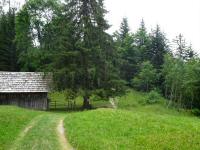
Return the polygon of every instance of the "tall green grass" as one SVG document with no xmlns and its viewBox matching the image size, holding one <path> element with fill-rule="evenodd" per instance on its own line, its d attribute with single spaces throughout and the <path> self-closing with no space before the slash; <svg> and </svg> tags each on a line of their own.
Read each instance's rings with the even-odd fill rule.
<svg viewBox="0 0 200 150">
<path fill-rule="evenodd" d="M 180 115 L 181 116 L 167 114 L 163 115 L 159 114 L 140 111 L 113 110 L 109 109 L 99 109 L 101 110 L 90 111 L 78 113 L 69 114 L 65 121 L 66 135 L 69 139 L 70 143 L 78 150 L 132 150 L 165 150 L 200 150 L 200 119 L 195 117 Z"/>
<path fill-rule="evenodd" d="M 39 112 L 33 111 L 15 107 L 9 106 L 0 106 L 0 150 L 7 150 L 13 143 L 16 139 L 19 134 L 33 118 L 40 114 Z"/>
<path fill-rule="evenodd" d="M 61 148 L 58 137 L 56 129 L 61 118 L 65 118 L 61 116 L 63 115 L 62 114 L 46 113 L 42 113 L 42 115 L 38 117 L 36 122 L 35 123 L 32 127 L 25 135 L 23 138 L 16 142 L 14 146 L 13 145 L 13 150 L 61 150 Z"/>
<path fill-rule="evenodd" d="M 10 106 L 0 106 L 0 150 L 7 150 L 14 144 L 16 145 L 16 149 L 61 149 L 55 132 L 57 124 L 61 118 L 65 118 L 64 123 L 65 123 L 66 135 L 72 145 L 78 150 L 136 150 L 161 150 L 165 149 L 170 150 L 200 150 L 200 119 L 191 115 L 190 113 L 178 111 L 174 109 L 167 109 L 165 104 L 166 100 L 159 96 L 153 96 L 147 93 L 143 93 L 130 90 L 125 96 L 119 97 L 117 103 L 119 109 L 99 109 L 91 111 L 87 111 L 72 113 L 61 112 L 59 113 L 34 111 Z M 39 119 L 26 135 L 20 141 L 16 142 L 20 134 L 27 126 L 30 122 L 35 120 L 36 116 Z M 93 103 L 96 107 L 109 106 L 109 101 L 98 101 Z M 64 93 L 54 93 L 53 98 L 58 101 L 64 100 Z M 157 98 L 152 103 L 149 103 L 149 97 Z M 81 104 L 83 100 L 79 97 Z"/>
<path fill-rule="evenodd" d="M 156 103 L 150 104 L 148 103 L 149 93 L 147 93 L 139 92 L 134 90 L 130 90 L 123 96 L 118 98 L 118 107 L 119 109 L 128 110 L 135 112 L 139 111 L 151 113 L 162 114 L 180 115 L 191 115 L 190 113 L 180 109 L 178 111 L 176 108 L 172 107 L 168 108 L 167 106 L 168 102 L 168 100 L 164 99 L 162 96 L 158 97 L 156 97 Z"/>
<path fill-rule="evenodd" d="M 104 150 L 102 149 L 111 150 L 161 150 L 189 150 L 187 149 L 196 150 L 200 150 L 200 119 L 191 115 L 191 114 L 184 111 L 182 112 L 172 108 L 167 109 L 166 100 L 160 96 L 154 96 L 155 94 L 143 93 L 129 90 L 126 95 L 118 98 L 117 102 L 118 108 L 117 110 L 107 109 L 101 109 L 93 111 L 89 111 L 76 113 L 68 114 L 65 120 L 66 135 L 69 139 L 72 145 L 79 150 Z M 149 97 L 153 102 L 154 103 L 149 104 Z M 152 97 L 157 99 L 152 99 Z"/>
</svg>

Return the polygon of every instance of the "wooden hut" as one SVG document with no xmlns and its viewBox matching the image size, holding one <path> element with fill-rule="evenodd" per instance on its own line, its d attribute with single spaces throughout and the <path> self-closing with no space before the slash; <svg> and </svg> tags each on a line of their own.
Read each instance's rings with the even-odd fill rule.
<svg viewBox="0 0 200 150">
<path fill-rule="evenodd" d="M 0 72 L 0 105 L 16 105 L 22 107 L 41 110 L 47 110 L 48 108 L 48 99 L 47 95 L 50 88 L 51 78 L 51 76 L 48 72 L 48 74 L 39 72 L 35 73 L 33 72 Z"/>
</svg>

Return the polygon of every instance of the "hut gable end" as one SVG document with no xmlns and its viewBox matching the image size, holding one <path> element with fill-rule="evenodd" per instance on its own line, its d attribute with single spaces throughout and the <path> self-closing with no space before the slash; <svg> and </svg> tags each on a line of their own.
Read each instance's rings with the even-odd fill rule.
<svg viewBox="0 0 200 150">
<path fill-rule="evenodd" d="M 39 72 L 35 73 L 31 72 L 0 72 L 0 93 L 41 93 L 47 93 L 49 90 L 49 85 L 51 81 L 51 77 L 50 74 L 46 74 Z"/>
</svg>

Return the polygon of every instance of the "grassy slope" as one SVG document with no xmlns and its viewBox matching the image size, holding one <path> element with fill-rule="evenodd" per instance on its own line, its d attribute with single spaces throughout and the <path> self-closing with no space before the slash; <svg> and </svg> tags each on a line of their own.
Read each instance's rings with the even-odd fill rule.
<svg viewBox="0 0 200 150">
<path fill-rule="evenodd" d="M 154 113 L 164 115 L 168 114 L 171 115 L 179 115 L 177 116 L 183 115 L 190 116 L 192 115 L 184 110 L 180 110 L 178 112 L 177 109 L 172 107 L 173 108 L 167 109 L 166 103 L 167 101 L 163 98 L 161 97 L 156 104 L 152 105 L 147 105 L 146 103 L 146 99 L 148 95 L 147 93 L 143 93 L 135 91 L 129 91 L 126 95 L 120 98 L 119 97 L 118 107 L 119 109 L 128 110 L 133 111 L 131 112 L 136 112 L 141 111 L 139 112 Z"/>
<path fill-rule="evenodd" d="M 55 129 L 60 119 L 66 117 L 65 122 L 66 134 L 73 146 L 79 150 L 99 150 L 103 149 L 110 150 L 155 149 L 181 149 L 186 150 L 191 149 L 195 150 L 200 148 L 200 128 L 199 119 L 187 113 L 179 112 L 165 107 L 162 100 L 158 104 L 152 105 L 144 105 L 146 94 L 133 91 L 120 98 L 118 105 L 120 109 L 119 110 L 105 109 L 66 114 L 60 113 L 58 114 L 46 112 L 38 112 L 19 108 L 10 106 L 0 106 L 0 150 L 12 148 L 21 150 L 26 149 L 60 149 Z M 34 126 L 26 133 L 22 139 L 18 138 L 20 134 L 31 122 L 35 122 Z"/>
<path fill-rule="evenodd" d="M 65 121 L 66 134 L 74 147 L 80 150 L 99 150 L 103 149 L 112 150 L 152 149 L 177 149 L 186 150 L 191 149 L 196 150 L 200 148 L 200 126 L 199 119 L 190 115 L 172 110 L 167 109 L 163 106 L 162 101 L 158 104 L 154 105 L 144 105 L 144 97 L 147 95 L 136 92 L 130 92 L 126 97 L 122 97 L 119 102 L 120 110 L 103 109 L 92 111 L 69 114 Z"/>
<path fill-rule="evenodd" d="M 7 149 L 8 149 L 9 146 L 13 144 L 14 140 L 16 139 L 18 135 L 26 126 L 32 119 L 38 115 L 39 115 L 39 112 L 27 110 L 22 109 L 14 107 L 2 106 L 0 106 L 0 150 Z"/>
</svg>

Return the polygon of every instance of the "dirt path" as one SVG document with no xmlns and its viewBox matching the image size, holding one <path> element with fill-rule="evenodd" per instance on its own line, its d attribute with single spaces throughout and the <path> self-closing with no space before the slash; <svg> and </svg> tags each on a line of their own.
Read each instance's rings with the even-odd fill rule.
<svg viewBox="0 0 200 150">
<path fill-rule="evenodd" d="M 65 132 L 63 120 L 60 120 L 59 124 L 58 125 L 57 129 L 59 140 L 63 150 L 74 150 L 72 146 L 70 145 L 65 136 Z"/>
<path fill-rule="evenodd" d="M 113 108 L 113 109 L 117 109 L 117 105 L 114 99 L 113 98 L 109 100 L 110 103 Z"/>
<path fill-rule="evenodd" d="M 27 126 L 20 134 L 19 136 L 10 149 L 11 150 L 60 150 L 74 150 L 68 142 L 65 136 L 64 125 L 63 121 L 66 116 L 65 114 L 63 114 L 45 113 L 41 115 L 32 120 Z"/>
<path fill-rule="evenodd" d="M 20 143 L 23 139 L 25 136 L 34 125 L 35 127 L 35 123 L 36 125 L 37 123 L 41 117 L 43 115 L 41 115 L 37 117 L 32 120 L 27 126 L 19 135 L 17 139 L 14 143 L 10 149 L 11 150 L 16 150 L 17 148 L 18 143 Z"/>
</svg>

